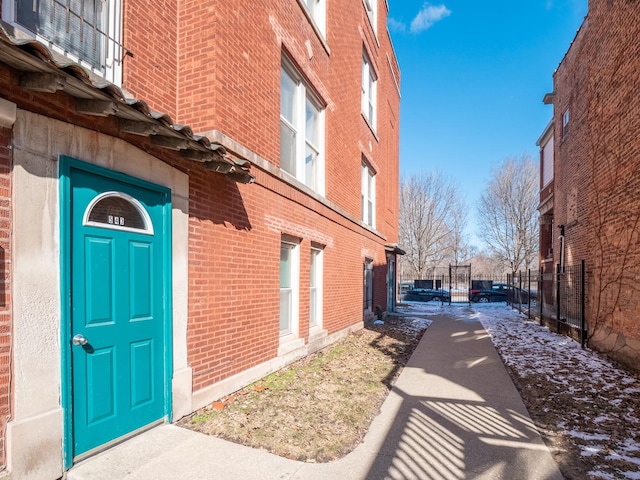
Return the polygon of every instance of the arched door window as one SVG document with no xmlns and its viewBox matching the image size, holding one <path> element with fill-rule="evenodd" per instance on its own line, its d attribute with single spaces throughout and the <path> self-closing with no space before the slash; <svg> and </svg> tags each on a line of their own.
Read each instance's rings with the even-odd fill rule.
<svg viewBox="0 0 640 480">
<path fill-rule="evenodd" d="M 111 191 L 103 193 L 95 197 L 87 207 L 83 220 L 83 225 L 118 230 L 131 231 L 153 235 L 153 226 L 149 216 L 145 209 L 138 200 L 122 192 Z"/>
</svg>

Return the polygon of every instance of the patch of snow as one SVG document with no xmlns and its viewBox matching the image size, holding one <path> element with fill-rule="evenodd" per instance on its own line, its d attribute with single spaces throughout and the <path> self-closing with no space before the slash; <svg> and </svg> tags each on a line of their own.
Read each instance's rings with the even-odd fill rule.
<svg viewBox="0 0 640 480">
<path fill-rule="evenodd" d="M 610 435 L 602 434 L 588 434 L 583 432 L 571 430 L 565 430 L 565 434 L 573 438 L 589 441 L 600 440 L 608 440 L 610 437 Z"/>
<path fill-rule="evenodd" d="M 581 454 L 581 456 L 585 457 L 589 457 L 601 454 L 604 448 L 602 445 L 593 445 L 582 449 Z"/>
</svg>

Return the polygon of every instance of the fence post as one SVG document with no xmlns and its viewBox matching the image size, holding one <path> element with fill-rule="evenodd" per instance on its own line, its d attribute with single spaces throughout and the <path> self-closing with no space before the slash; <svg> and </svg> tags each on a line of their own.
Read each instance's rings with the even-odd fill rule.
<svg viewBox="0 0 640 480">
<path fill-rule="evenodd" d="M 449 295 L 449 306 L 451 306 L 452 298 L 453 293 L 452 292 L 451 284 L 450 283 L 448 287 Z M 441 281 L 441 288 L 445 289 L 444 288 L 445 282 L 445 276 L 446 275 L 442 274 Z"/>
<path fill-rule="evenodd" d="M 560 318 L 561 314 L 560 299 L 561 289 L 560 285 L 561 269 L 561 265 L 557 263 L 556 286 L 556 332 L 559 333 L 560 331 Z"/>
<path fill-rule="evenodd" d="M 530 267 L 527 271 L 527 293 L 528 291 L 527 298 L 528 302 L 527 311 L 527 318 L 531 320 L 531 271 Z"/>
<path fill-rule="evenodd" d="M 585 313 L 585 261 L 584 258 L 581 262 L 581 309 L 580 313 L 581 319 L 581 333 L 580 331 L 581 346 L 584 350 L 585 347 L 587 332 Z"/>
<path fill-rule="evenodd" d="M 519 313 L 523 313 L 522 291 L 523 277 L 523 273 L 521 270 L 518 274 L 518 289 L 519 287 L 518 294 L 518 299 Z"/>
<path fill-rule="evenodd" d="M 541 326 L 543 323 L 543 301 L 546 300 L 544 293 L 544 269 L 542 266 L 539 270 L 538 282 L 537 295 L 539 307 L 539 322 Z"/>
</svg>

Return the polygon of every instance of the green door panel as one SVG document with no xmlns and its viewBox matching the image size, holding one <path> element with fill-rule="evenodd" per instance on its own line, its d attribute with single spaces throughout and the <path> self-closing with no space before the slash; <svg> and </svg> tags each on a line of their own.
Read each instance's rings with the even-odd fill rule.
<svg viewBox="0 0 640 480">
<path fill-rule="evenodd" d="M 168 195 L 166 190 L 113 178 L 80 168 L 69 168 L 70 286 L 70 336 L 83 336 L 87 344 L 71 344 L 70 368 L 73 456 L 77 456 L 163 418 L 167 411 L 168 353 L 167 323 L 169 316 L 165 299 L 169 279 L 164 277 L 169 256 L 166 250 L 166 222 Z"/>
</svg>

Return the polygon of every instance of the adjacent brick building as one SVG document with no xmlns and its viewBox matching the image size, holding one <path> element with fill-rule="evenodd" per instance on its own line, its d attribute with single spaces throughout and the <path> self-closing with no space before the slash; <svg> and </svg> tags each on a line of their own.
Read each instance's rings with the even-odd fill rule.
<svg viewBox="0 0 640 480">
<path fill-rule="evenodd" d="M 640 369 L 640 321 L 638 317 L 640 297 L 640 131 L 640 42 L 640 11 L 634 2 L 594 0 L 589 2 L 589 12 L 565 57 L 554 74 L 554 91 L 545 97 L 545 102 L 553 104 L 552 136 L 554 145 L 553 182 L 541 185 L 541 264 L 547 272 L 552 264 L 560 263 L 562 254 L 567 265 L 585 261 L 587 286 L 585 311 L 590 345 L 636 370 Z M 544 171 L 546 151 L 543 136 L 539 142 L 544 152 L 541 164 Z M 564 248 L 560 248 L 561 232 L 564 233 Z"/>
<path fill-rule="evenodd" d="M 395 302 L 398 200 L 399 69 L 386 26 L 387 3 L 380 0 L 288 0 L 197 2 L 89 0 L 84 11 L 66 10 L 53 0 L 30 5 L 2 0 L 0 43 L 0 275 L 0 413 L 0 464 L 16 479 L 57 479 L 79 460 L 140 429 L 179 418 L 363 326 L 364 321 L 391 310 Z"/>
</svg>

